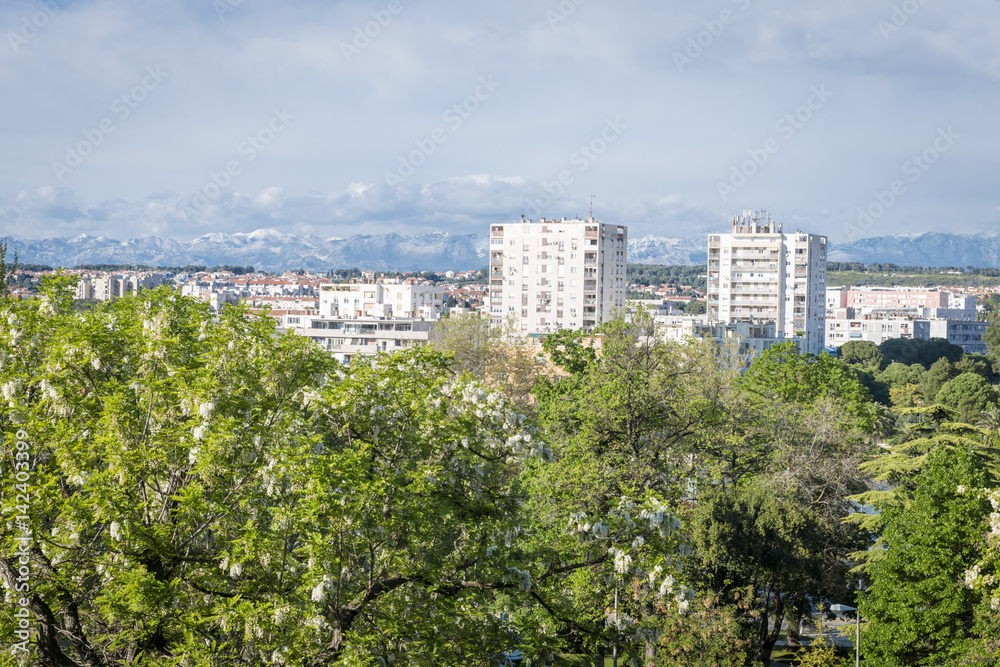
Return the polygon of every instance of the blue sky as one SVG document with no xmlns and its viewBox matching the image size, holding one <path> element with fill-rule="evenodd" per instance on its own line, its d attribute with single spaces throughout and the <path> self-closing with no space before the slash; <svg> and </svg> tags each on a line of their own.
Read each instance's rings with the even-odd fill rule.
<svg viewBox="0 0 1000 667">
<path fill-rule="evenodd" d="M 247 232 L 262 227 L 329 238 L 362 233 L 483 232 L 489 222 L 529 217 L 586 216 L 592 191 L 596 218 L 629 225 L 630 235 L 687 236 L 723 229 L 744 208 L 769 208 L 780 222 L 841 241 L 862 236 L 939 231 L 993 234 L 1000 220 L 998 104 L 1000 94 L 1000 1 L 845 0 L 835 3 L 747 0 L 682 1 L 517 0 L 501 3 L 388 0 L 344 3 L 249 0 L 37 0 L 0 3 L 0 234 L 36 238 L 87 234 L 126 238 L 151 234 L 187 240 L 208 232 Z"/>
</svg>

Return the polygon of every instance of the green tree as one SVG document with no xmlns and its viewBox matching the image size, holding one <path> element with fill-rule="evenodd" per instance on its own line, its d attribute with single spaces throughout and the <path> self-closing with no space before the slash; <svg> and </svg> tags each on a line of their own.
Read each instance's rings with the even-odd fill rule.
<svg viewBox="0 0 1000 667">
<path fill-rule="evenodd" d="M 904 387 L 908 385 L 920 383 L 921 376 L 925 371 L 923 366 L 916 363 L 909 365 L 898 362 L 893 362 L 886 367 L 878 376 L 879 380 L 893 388 L 900 387 Z"/>
<path fill-rule="evenodd" d="M 8 264 L 6 259 L 9 248 L 9 239 L 0 239 L 0 300 L 4 300 L 9 298 L 9 290 L 13 284 L 13 276 L 18 269 L 18 260 L 16 251 L 15 251 L 13 264 Z"/>
<path fill-rule="evenodd" d="M 453 355 L 452 370 L 457 373 L 470 373 L 473 377 L 498 388 L 524 412 L 530 410 L 530 394 L 539 374 L 540 364 L 537 353 L 532 349 L 524 335 L 517 330 L 513 320 L 509 319 L 500 325 L 493 324 L 489 319 L 475 313 L 441 319 L 432 329 L 429 338 L 429 345 L 436 349 Z"/>
<path fill-rule="evenodd" d="M 776 346 L 754 361 L 738 383 L 745 396 L 758 399 L 759 403 L 745 402 L 733 420 L 743 441 L 742 456 L 754 450 L 759 457 L 753 473 L 734 483 L 719 478 L 700 493 L 692 521 L 694 553 L 684 572 L 700 592 L 714 592 L 732 604 L 743 599 L 752 611 L 745 620 L 755 635 L 755 657 L 766 663 L 786 617 L 792 627 L 808 612 L 808 599 L 844 599 L 848 597 L 847 555 L 865 545 L 865 533 L 852 529 L 844 530 L 840 520 L 848 509 L 847 496 L 868 488 L 857 467 L 873 448 L 872 429 L 883 427 L 882 411 L 872 405 L 856 374 L 841 361 L 829 356 L 799 355 L 795 346 Z M 762 429 L 758 433 L 748 426 L 756 422 Z M 753 450 L 747 444 L 760 438 Z"/>
<path fill-rule="evenodd" d="M 943 338 L 932 338 L 927 340 L 917 339 L 894 338 L 884 341 L 879 347 L 888 362 L 900 362 L 906 364 L 920 363 L 924 368 L 929 368 L 937 359 L 946 358 L 952 363 L 958 362 L 963 357 L 963 351 L 961 347 L 949 343 Z"/>
<path fill-rule="evenodd" d="M 550 453 L 530 424 L 501 397 L 470 377 L 454 378 L 443 355 L 424 348 L 354 362 L 346 369 L 303 337 L 276 336 L 270 318 L 254 318 L 237 306 L 215 318 L 205 305 L 163 289 L 73 312 L 70 281 L 49 282 L 44 298 L 0 304 L 0 386 L 4 399 L 0 412 L 6 461 L 26 452 L 32 538 L 26 546 L 31 574 L 32 659 L 43 665 L 375 664 L 397 660 L 402 664 L 486 665 L 522 640 L 531 652 L 537 627 L 516 628 L 503 614 L 519 609 L 536 589 L 560 575 L 560 558 L 543 567 L 523 557 L 518 475 L 526 458 L 546 459 Z M 0 576 L 11 589 L 17 584 L 22 531 L 4 523 Z M 13 638 L 16 618 L 0 616 L 0 633 Z"/>
<path fill-rule="evenodd" d="M 960 421 L 970 423 L 975 422 L 981 412 L 991 405 L 997 405 L 997 392 L 981 375 L 970 372 L 961 374 L 945 383 L 937 394 L 936 401 L 946 406 L 954 409 L 958 412 Z"/>
<path fill-rule="evenodd" d="M 676 571 L 681 523 L 677 514 L 687 507 L 696 478 L 713 475 L 736 439 L 729 440 L 729 402 L 742 359 L 723 357 L 707 341 L 663 342 L 648 312 L 641 312 L 604 324 L 596 334 L 601 344 L 591 348 L 576 334 L 566 332 L 546 339 L 545 347 L 565 374 L 539 384 L 537 394 L 541 421 L 547 429 L 556 460 L 546 466 L 532 465 L 526 478 L 530 499 L 525 507 L 529 516 L 546 521 L 531 528 L 540 552 L 552 559 L 568 549 L 576 562 L 591 561 L 596 565 L 540 594 L 564 621 L 556 630 L 559 636 L 576 639 L 579 651 L 593 653 L 614 640 L 630 658 L 655 660 L 658 634 L 681 610 L 692 605 L 686 585 Z M 565 542 L 564 525 L 572 526 L 574 544 Z M 610 612 L 616 588 L 620 611 L 616 617 Z M 648 532 L 636 536 L 636 527 Z"/>
<path fill-rule="evenodd" d="M 982 522 L 989 513 L 990 503 L 976 494 L 961 493 L 962 488 L 992 487 L 995 481 L 968 450 L 942 448 L 932 452 L 928 458 L 926 471 L 918 476 L 912 506 L 888 509 L 885 534 L 886 556 L 874 566 L 872 584 L 860 602 L 861 615 L 867 620 L 862 637 L 862 652 L 869 664 L 891 667 L 954 664 L 968 653 L 975 637 L 972 631 L 977 595 L 962 583 L 965 570 L 979 559 L 982 549 Z"/>
<path fill-rule="evenodd" d="M 945 358 L 940 358 L 932 364 L 928 370 L 921 376 L 921 392 L 925 400 L 928 404 L 936 402 L 938 393 L 947 382 L 958 375 L 958 374 L 952 362 Z"/>
<path fill-rule="evenodd" d="M 884 368 L 885 358 L 878 345 L 870 341 L 849 341 L 839 348 L 837 355 L 847 363 L 860 365 L 873 371 L 879 371 Z"/>
<path fill-rule="evenodd" d="M 989 325 L 983 335 L 983 340 L 986 344 L 990 355 L 997 356 L 1000 352 L 1000 319 L 994 319 Z"/>
<path fill-rule="evenodd" d="M 991 361 L 988 357 L 981 355 L 966 354 L 955 364 L 955 368 L 958 373 L 974 373 L 980 375 L 989 384 L 993 384 L 998 380 L 997 376 L 994 372 Z"/>
<path fill-rule="evenodd" d="M 692 300 L 684 306 L 684 315 L 697 315 L 704 314 L 707 310 L 706 302 L 701 300 Z"/>
<path fill-rule="evenodd" d="M 800 353 L 796 344 L 789 342 L 773 346 L 753 362 L 743 377 L 742 385 L 761 395 L 790 403 L 811 404 L 824 397 L 835 400 L 853 416 L 863 420 L 869 425 L 873 424 L 881 412 L 873 406 L 870 395 L 853 371 L 842 361 L 826 353 L 818 356 Z"/>
<path fill-rule="evenodd" d="M 966 423 L 956 422 L 956 411 L 939 404 L 930 406 L 898 409 L 901 416 L 897 426 L 899 431 L 891 445 L 884 445 L 859 466 L 862 472 L 870 477 L 873 488 L 847 497 L 854 504 L 851 514 L 844 520 L 858 526 L 871 535 L 871 541 L 867 549 L 851 554 L 851 559 L 859 565 L 853 571 L 868 575 L 875 563 L 886 555 L 883 533 L 888 512 L 907 508 L 912 504 L 918 476 L 927 469 L 929 453 L 939 449 L 962 449 L 973 453 L 978 466 L 995 474 L 1000 453 L 993 445 L 989 432 Z"/>
<path fill-rule="evenodd" d="M 731 601 L 745 600 L 750 612 L 742 620 L 754 630 L 755 658 L 765 666 L 770 664 L 771 651 L 780 635 L 782 623 L 790 609 L 807 614 L 811 603 L 846 598 L 847 564 L 838 556 L 850 549 L 839 542 L 837 531 L 828 531 L 821 520 L 797 499 L 777 495 L 771 489 L 753 485 L 726 492 L 711 491 L 702 494 L 691 522 L 694 554 L 687 562 L 688 576 L 701 578 L 709 587 Z"/>
</svg>

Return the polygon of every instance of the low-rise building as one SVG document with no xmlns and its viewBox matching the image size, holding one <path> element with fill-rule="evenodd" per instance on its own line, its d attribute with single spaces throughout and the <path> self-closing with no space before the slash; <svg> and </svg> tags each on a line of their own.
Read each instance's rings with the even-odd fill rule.
<svg viewBox="0 0 1000 667">
<path fill-rule="evenodd" d="M 757 322 L 745 321 L 727 322 L 703 316 L 654 316 L 654 321 L 666 340 L 682 341 L 691 338 L 710 338 L 718 343 L 734 340 L 738 341 L 740 354 L 755 356 L 775 345 L 781 343 L 794 342 L 801 352 L 806 352 L 806 343 L 802 337 L 785 337 L 779 334 L 776 322 L 772 321 Z"/>
<path fill-rule="evenodd" d="M 293 312 L 281 314 L 281 328 L 309 338 L 332 353 L 340 362 L 348 363 L 354 355 L 372 355 L 395 352 L 426 344 L 431 330 L 438 320 L 411 318 L 344 317 Z"/>
</svg>

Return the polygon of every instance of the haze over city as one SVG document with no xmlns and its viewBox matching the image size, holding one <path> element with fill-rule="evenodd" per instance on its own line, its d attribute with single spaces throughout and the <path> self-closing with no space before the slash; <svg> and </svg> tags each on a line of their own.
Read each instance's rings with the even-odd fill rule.
<svg viewBox="0 0 1000 667">
<path fill-rule="evenodd" d="M 150 234 L 187 240 L 209 232 L 236 233 L 262 228 L 329 238 L 364 233 L 485 232 L 488 224 L 528 217 L 588 216 L 592 192 L 595 218 L 628 226 L 631 239 L 648 234 L 687 237 L 719 230 L 741 209 L 767 206 L 786 227 L 827 235 L 834 244 L 864 236 L 927 232 L 992 233 L 1000 219 L 995 182 L 998 137 L 992 123 L 1000 90 L 1000 3 L 847 2 L 821 6 L 747 0 L 609 3 L 579 0 L 478 5 L 400 0 L 348 3 L 237 0 L 125 3 L 98 0 L 15 1 L 0 6 L 3 156 L 0 162 L 0 234 L 26 238 L 91 234 L 123 239 Z"/>
</svg>

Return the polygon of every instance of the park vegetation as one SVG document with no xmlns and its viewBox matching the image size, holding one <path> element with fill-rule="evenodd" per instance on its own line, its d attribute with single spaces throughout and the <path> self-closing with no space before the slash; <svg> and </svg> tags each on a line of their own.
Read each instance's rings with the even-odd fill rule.
<svg viewBox="0 0 1000 667">
<path fill-rule="evenodd" d="M 341 364 L 306 338 L 277 334 L 271 321 L 234 306 L 217 313 L 166 288 L 74 311 L 70 282 L 52 277 L 38 299 L 0 302 L 0 426 L 4 440 L 0 637 L 11 638 L 4 664 L 93 667 L 194 665 L 496 665 L 516 657 L 533 665 L 602 664 L 613 651 L 628 665 L 768 665 L 778 643 L 809 644 L 797 631 L 835 603 L 862 607 L 864 662 L 871 665 L 996 665 L 1000 550 L 996 452 L 1000 423 L 991 361 L 956 356 L 948 349 L 848 349 L 843 357 L 802 355 L 792 344 L 777 345 L 753 360 L 709 341 L 664 342 L 644 312 L 610 321 L 593 337 L 563 331 L 531 349 L 513 326 L 495 329 L 476 316 L 448 319 L 427 347 Z M 876 402 L 868 386 L 891 370 L 912 397 Z M 837 664 L 837 653 L 819 644 L 801 653 L 803 664 Z M 18 635 L 20 608 L 26 609 L 31 635 Z"/>
</svg>

